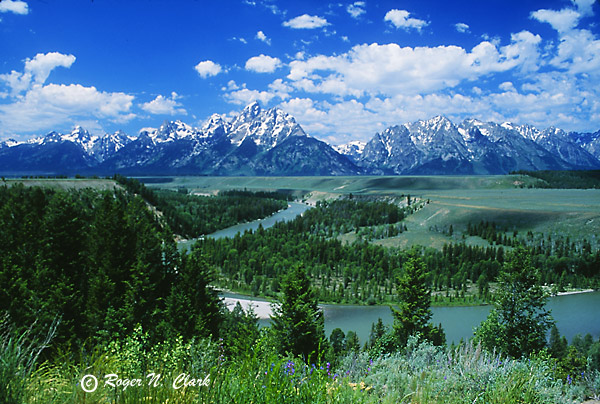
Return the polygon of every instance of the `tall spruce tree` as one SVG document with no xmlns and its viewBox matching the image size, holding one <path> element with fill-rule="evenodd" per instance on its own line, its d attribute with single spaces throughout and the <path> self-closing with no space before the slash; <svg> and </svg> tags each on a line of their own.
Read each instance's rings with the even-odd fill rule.
<svg viewBox="0 0 600 404">
<path fill-rule="evenodd" d="M 392 314 L 394 318 L 393 328 L 396 341 L 399 347 L 405 346 L 408 339 L 411 335 L 419 335 L 437 345 L 443 345 L 445 342 L 445 336 L 441 327 L 435 327 L 428 322 L 432 318 L 432 313 L 430 309 L 431 297 L 431 292 L 428 286 L 426 268 L 421 258 L 417 256 L 415 251 L 412 251 L 408 259 L 403 266 L 403 274 L 397 278 L 398 304 L 398 309 L 392 308 Z"/>
<path fill-rule="evenodd" d="M 550 312 L 545 309 L 546 296 L 540 285 L 536 269 L 532 266 L 530 253 L 522 247 L 518 247 L 512 252 L 505 263 L 499 278 L 500 287 L 496 294 L 495 307 L 476 331 L 476 338 L 489 350 L 495 349 L 505 354 L 515 357 L 526 356 L 545 347 L 547 332 L 553 323 Z"/>
<path fill-rule="evenodd" d="M 215 269 L 207 263 L 200 250 L 194 248 L 191 253 L 183 256 L 180 267 L 170 294 L 167 299 L 166 306 L 166 312 L 173 332 L 181 335 L 185 338 L 204 337 L 212 336 L 215 340 L 219 335 L 219 330 L 224 320 L 222 303 L 215 289 L 210 285 L 216 276 Z"/>
<path fill-rule="evenodd" d="M 310 283 L 309 277 L 304 269 L 300 267 L 296 267 L 289 272 L 282 286 L 283 295 L 279 306 L 274 306 L 272 320 L 272 330 L 279 352 L 284 355 L 289 354 L 302 357 L 313 362 L 317 360 L 319 355 L 325 350 L 326 342 L 324 331 L 324 320 L 322 311 L 318 307 L 318 301 Z"/>
</svg>

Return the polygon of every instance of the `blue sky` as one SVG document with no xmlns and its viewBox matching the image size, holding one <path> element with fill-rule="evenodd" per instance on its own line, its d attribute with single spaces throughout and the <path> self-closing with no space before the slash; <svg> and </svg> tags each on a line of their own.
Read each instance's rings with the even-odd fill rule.
<svg viewBox="0 0 600 404">
<path fill-rule="evenodd" d="M 590 131 L 600 130 L 600 4 L 595 0 L 367 1 L 175 0 L 0 0 L 0 139 L 24 139 L 54 130 L 66 132 L 78 124 L 97 134 L 122 130 L 135 136 L 142 127 L 157 127 L 165 120 L 179 119 L 197 127 L 213 113 L 233 115 L 255 99 L 264 107 L 279 107 L 293 115 L 309 134 L 334 144 L 367 139 L 389 126 L 445 114 L 456 123 L 468 117 L 497 122 L 530 123 L 542 129 L 553 125 L 567 130 Z"/>
</svg>

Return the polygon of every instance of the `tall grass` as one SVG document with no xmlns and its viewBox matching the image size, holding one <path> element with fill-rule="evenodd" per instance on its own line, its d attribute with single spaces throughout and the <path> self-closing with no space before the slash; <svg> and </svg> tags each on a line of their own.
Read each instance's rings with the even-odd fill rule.
<svg viewBox="0 0 600 404">
<path fill-rule="evenodd" d="M 46 336 L 41 340 L 33 336 L 32 333 L 35 324 L 31 324 L 30 328 L 20 333 L 16 332 L 10 323 L 7 314 L 0 321 L 0 403 L 9 404 L 20 404 L 24 402 L 29 381 L 41 353 L 47 347 L 55 333 L 58 322 L 56 319 L 50 327 Z"/>
<path fill-rule="evenodd" d="M 569 381 L 556 379 L 552 360 L 543 355 L 523 360 L 506 359 L 468 343 L 452 350 L 435 347 L 412 338 L 403 353 L 371 358 L 365 353 L 346 355 L 333 365 L 327 362 L 309 365 L 299 358 L 282 358 L 273 352 L 265 338 L 244 355 L 236 358 L 226 358 L 221 343 L 208 340 L 186 341 L 178 339 L 151 346 L 139 328 L 130 337 L 79 355 L 82 359 L 74 361 L 70 352 L 35 367 L 40 345 L 24 343 L 30 334 L 15 339 L 3 333 L 1 370 L 3 391 L 1 403 L 116 403 L 211 403 L 221 404 L 244 403 L 534 403 L 579 403 L 586 397 L 593 397 L 600 381 L 597 373 Z M 140 385 L 110 387 L 104 378 L 111 373 L 118 374 L 121 379 L 141 379 Z M 178 384 L 176 389 L 172 384 L 181 373 L 205 385 L 198 386 Z M 98 381 L 97 389 L 90 391 L 89 381 L 82 378 L 92 374 Z M 162 375 L 154 385 L 147 376 L 151 373 Z"/>
</svg>

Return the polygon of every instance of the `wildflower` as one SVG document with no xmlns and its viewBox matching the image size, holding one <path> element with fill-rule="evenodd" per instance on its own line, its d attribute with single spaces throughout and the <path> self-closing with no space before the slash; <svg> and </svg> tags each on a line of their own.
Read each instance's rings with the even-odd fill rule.
<svg viewBox="0 0 600 404">
<path fill-rule="evenodd" d="M 363 391 L 367 392 L 372 389 L 372 387 L 365 384 L 364 381 L 359 382 L 361 383 L 348 383 L 351 388 L 352 386 L 353 390 L 356 390 L 358 388 L 361 390 L 359 391 Z"/>
<path fill-rule="evenodd" d="M 572 379 L 570 375 L 569 376 L 568 374 L 566 379 L 568 384 L 571 385 L 572 383 Z"/>
</svg>

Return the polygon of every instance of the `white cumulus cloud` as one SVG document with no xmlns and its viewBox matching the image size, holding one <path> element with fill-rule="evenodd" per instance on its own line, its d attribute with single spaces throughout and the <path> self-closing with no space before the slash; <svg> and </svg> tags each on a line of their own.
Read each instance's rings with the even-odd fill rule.
<svg viewBox="0 0 600 404">
<path fill-rule="evenodd" d="M 25 15 L 29 13 L 28 3 L 18 0 L 2 0 L 0 3 L 0 12 L 3 13 L 11 12 L 16 14 Z"/>
<path fill-rule="evenodd" d="M 596 79 L 600 78 L 600 40 L 590 30 L 577 28 L 581 16 L 580 11 L 584 15 L 593 14 L 592 7 L 594 3 L 586 0 L 573 0 L 579 11 L 566 8 L 559 11 L 542 9 L 531 13 L 531 18 L 550 24 L 558 33 L 559 41 L 557 45 L 550 44 L 549 48 L 554 52 L 554 56 L 551 60 L 551 65 L 561 69 L 567 70 L 570 74 L 585 74 Z"/>
<path fill-rule="evenodd" d="M 258 31 L 255 38 L 269 45 L 271 45 L 271 39 L 266 36 L 263 31 Z"/>
<path fill-rule="evenodd" d="M 247 105 L 255 101 L 258 101 L 262 104 L 267 105 L 272 99 L 276 97 L 276 94 L 266 91 L 252 90 L 244 88 L 225 94 L 225 99 L 230 102 L 234 104 L 241 105 Z"/>
<path fill-rule="evenodd" d="M 163 95 L 159 95 L 152 101 L 141 104 L 140 108 L 149 113 L 154 114 L 170 115 L 183 114 L 187 114 L 187 111 L 183 108 L 179 108 L 183 105 L 175 100 L 180 98 L 176 92 L 172 92 L 170 98 L 164 97 Z"/>
<path fill-rule="evenodd" d="M 133 96 L 120 92 L 111 93 L 100 91 L 93 87 L 86 87 L 79 84 L 50 84 L 46 85 L 34 84 L 28 92 L 11 103 L 0 105 L 0 124 L 4 132 L 28 132 L 42 130 L 53 130 L 59 127 L 72 126 L 75 121 L 92 117 L 111 120 L 115 122 L 126 122 L 136 117 L 131 111 Z"/>
<path fill-rule="evenodd" d="M 45 54 L 39 53 L 32 59 L 25 59 L 24 72 L 11 71 L 11 73 L 0 75 L 0 80 L 5 82 L 10 88 L 13 95 L 20 93 L 28 89 L 33 83 L 42 84 L 46 81 L 52 70 L 57 67 L 62 67 L 69 68 L 76 60 L 75 56 L 62 54 L 58 52 L 50 52 Z"/>
<path fill-rule="evenodd" d="M 92 86 L 85 86 L 78 84 L 45 84 L 53 69 L 60 66 L 69 68 L 76 60 L 75 56 L 62 54 L 57 52 L 52 52 L 44 54 L 38 54 L 32 59 L 25 60 L 23 72 L 15 71 L 0 75 L 0 80 L 11 90 L 10 94 L 5 94 L 3 101 L 0 105 L 0 134 L 8 134 L 29 133 L 40 130 L 52 130 L 71 127 L 75 122 L 90 121 L 97 119 L 107 119 L 114 122 L 127 122 L 137 116 L 131 112 L 134 96 L 119 92 L 103 92 Z"/>
<path fill-rule="evenodd" d="M 206 60 L 198 63 L 194 68 L 200 76 L 200 77 L 205 78 L 218 75 L 222 71 L 222 67 L 218 64 L 210 60 Z"/>
<path fill-rule="evenodd" d="M 559 11 L 546 9 L 541 9 L 531 13 L 531 17 L 537 21 L 549 23 L 556 30 L 561 33 L 571 30 L 577 26 L 581 15 L 575 10 L 567 8 Z"/>
<path fill-rule="evenodd" d="M 366 13 L 365 6 L 366 8 L 366 3 L 363 1 L 357 1 L 347 6 L 346 10 L 350 15 L 353 18 L 358 19 L 361 15 Z"/>
<path fill-rule="evenodd" d="M 465 23 L 456 23 L 455 26 L 456 30 L 461 33 L 465 33 L 469 32 L 470 26 Z"/>
<path fill-rule="evenodd" d="M 596 0 L 572 0 L 575 5 L 580 12 L 585 16 L 589 15 L 593 15 L 593 4 L 594 4 Z"/>
<path fill-rule="evenodd" d="M 333 56 L 319 55 L 303 60 L 295 60 L 290 63 L 290 72 L 287 76 L 294 86 L 308 92 L 358 96 L 367 94 L 374 95 L 378 94 L 393 95 L 401 93 L 428 93 L 455 87 L 465 81 L 472 81 L 478 78 L 492 73 L 506 71 L 516 67 L 533 71 L 537 58 L 537 48 L 540 38 L 527 32 L 513 35 L 511 44 L 500 48 L 487 41 L 482 42 L 469 51 L 457 46 L 419 47 L 402 47 L 396 43 L 384 44 L 356 45 L 347 53 Z"/>
<path fill-rule="evenodd" d="M 254 57 L 252 57 L 246 61 L 245 68 L 247 70 L 252 71 L 260 73 L 272 73 L 281 66 L 281 60 L 275 57 L 273 57 L 266 55 L 262 54 Z"/>
<path fill-rule="evenodd" d="M 384 21 L 388 21 L 393 24 L 397 28 L 401 28 L 405 30 L 414 29 L 419 31 L 430 23 L 426 21 L 410 17 L 410 13 L 405 10 L 392 9 L 385 14 Z"/>
<path fill-rule="evenodd" d="M 303 14 L 303 15 L 296 17 L 284 22 L 283 26 L 295 29 L 313 29 L 323 27 L 329 25 L 326 19 L 318 16 L 312 16 L 307 14 Z"/>
</svg>

